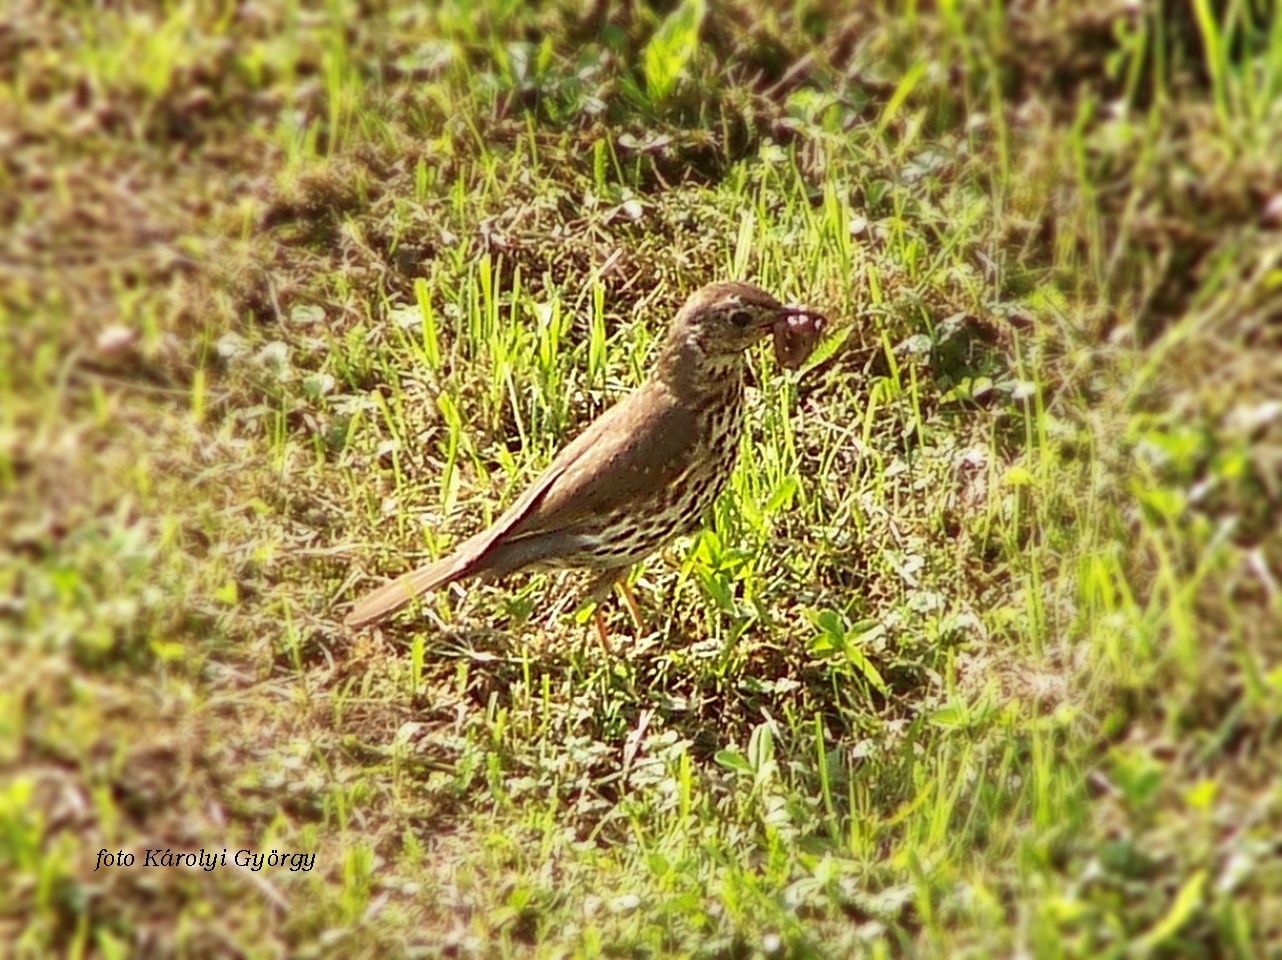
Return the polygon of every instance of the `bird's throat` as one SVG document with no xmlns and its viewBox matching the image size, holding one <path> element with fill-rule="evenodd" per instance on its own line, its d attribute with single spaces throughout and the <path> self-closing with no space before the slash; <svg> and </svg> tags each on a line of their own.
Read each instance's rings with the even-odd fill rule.
<svg viewBox="0 0 1282 960">
<path fill-rule="evenodd" d="M 656 362 L 654 375 L 672 394 L 695 407 L 720 406 L 728 397 L 741 397 L 746 369 L 746 360 L 743 352 L 708 354 L 697 341 L 691 340 L 686 342 L 670 343 Z"/>
</svg>

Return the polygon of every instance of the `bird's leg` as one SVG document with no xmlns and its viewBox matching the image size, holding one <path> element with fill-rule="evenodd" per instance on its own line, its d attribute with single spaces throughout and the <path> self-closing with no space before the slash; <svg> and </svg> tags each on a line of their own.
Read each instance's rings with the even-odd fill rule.
<svg viewBox="0 0 1282 960">
<path fill-rule="evenodd" d="M 634 592 L 628 583 L 625 575 L 620 577 L 615 583 L 615 587 L 627 606 L 635 626 L 639 632 L 643 630 L 643 624 L 640 611 Z"/>
<path fill-rule="evenodd" d="M 639 629 L 641 625 L 640 614 L 634 597 L 626 582 L 627 567 L 606 570 L 593 579 L 586 588 L 580 600 L 580 606 L 590 602 L 595 605 L 594 616 L 599 641 L 604 651 L 609 652 L 608 635 L 601 606 L 613 588 L 618 587 L 628 606 L 634 621 Z"/>
<path fill-rule="evenodd" d="M 599 603 L 594 607 L 594 622 L 596 627 L 598 642 L 602 652 L 608 655 L 612 652 L 608 639 L 608 633 L 606 628 L 605 619 Z"/>
</svg>

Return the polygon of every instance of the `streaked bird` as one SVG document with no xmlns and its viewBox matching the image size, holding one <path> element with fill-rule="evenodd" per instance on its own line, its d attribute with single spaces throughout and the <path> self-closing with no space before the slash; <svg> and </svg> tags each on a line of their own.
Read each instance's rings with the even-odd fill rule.
<svg viewBox="0 0 1282 960">
<path fill-rule="evenodd" d="M 463 579 L 497 579 L 522 569 L 584 568 L 597 573 L 586 595 L 601 601 L 635 564 L 678 536 L 693 532 L 728 480 L 736 459 L 742 426 L 746 349 L 773 334 L 775 353 L 786 366 L 797 367 L 811 351 L 826 321 L 819 313 L 784 304 L 760 288 L 743 282 L 716 282 L 695 291 L 675 315 L 645 382 L 600 416 L 561 450 L 541 476 L 488 528 L 464 540 L 450 554 L 387 583 L 360 599 L 345 619 L 347 627 L 358 628 L 381 621 L 424 594 Z M 641 622 L 634 600 L 624 584 L 624 593 L 635 620 Z M 600 610 L 596 622 L 605 639 Z"/>
</svg>

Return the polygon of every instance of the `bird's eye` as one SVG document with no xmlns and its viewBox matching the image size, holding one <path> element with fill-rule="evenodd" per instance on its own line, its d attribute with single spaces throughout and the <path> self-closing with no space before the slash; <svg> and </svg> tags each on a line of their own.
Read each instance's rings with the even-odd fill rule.
<svg viewBox="0 0 1282 960">
<path fill-rule="evenodd" d="M 730 321 L 736 326 L 741 328 L 746 327 L 752 322 L 753 318 L 752 314 L 749 310 L 739 309 L 732 312 L 729 316 Z"/>
</svg>

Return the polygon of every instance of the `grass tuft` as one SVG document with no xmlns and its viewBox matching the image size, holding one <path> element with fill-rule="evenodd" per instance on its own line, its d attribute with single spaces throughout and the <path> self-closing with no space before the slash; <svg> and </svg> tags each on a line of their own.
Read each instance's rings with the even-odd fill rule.
<svg viewBox="0 0 1282 960">
<path fill-rule="evenodd" d="M 658 8 L 512 4 L 362 5 L 336 0 L 317 6 L 17 6 L 0 41 L 0 638 L 0 937 L 17 955 L 338 954 L 1269 956 L 1282 949 L 1277 741 L 1282 674 L 1282 341 L 1278 224 L 1282 18 L 1262 3 L 938 5 L 938 9 L 683 3 Z M 614 648 L 599 648 L 571 575 L 514 577 L 501 586 L 444 590 L 377 632 L 350 635 L 338 614 L 369 580 L 438 556 L 495 517 L 578 430 L 643 378 L 665 322 L 697 285 L 746 278 L 831 315 L 831 333 L 799 373 L 754 353 L 743 456 L 705 531 L 632 573 L 648 622 L 604 604 Z M 225 850 L 316 855 L 312 870 L 148 866 L 147 853 Z M 136 864 L 101 866 L 99 850 L 134 855 Z"/>
</svg>

